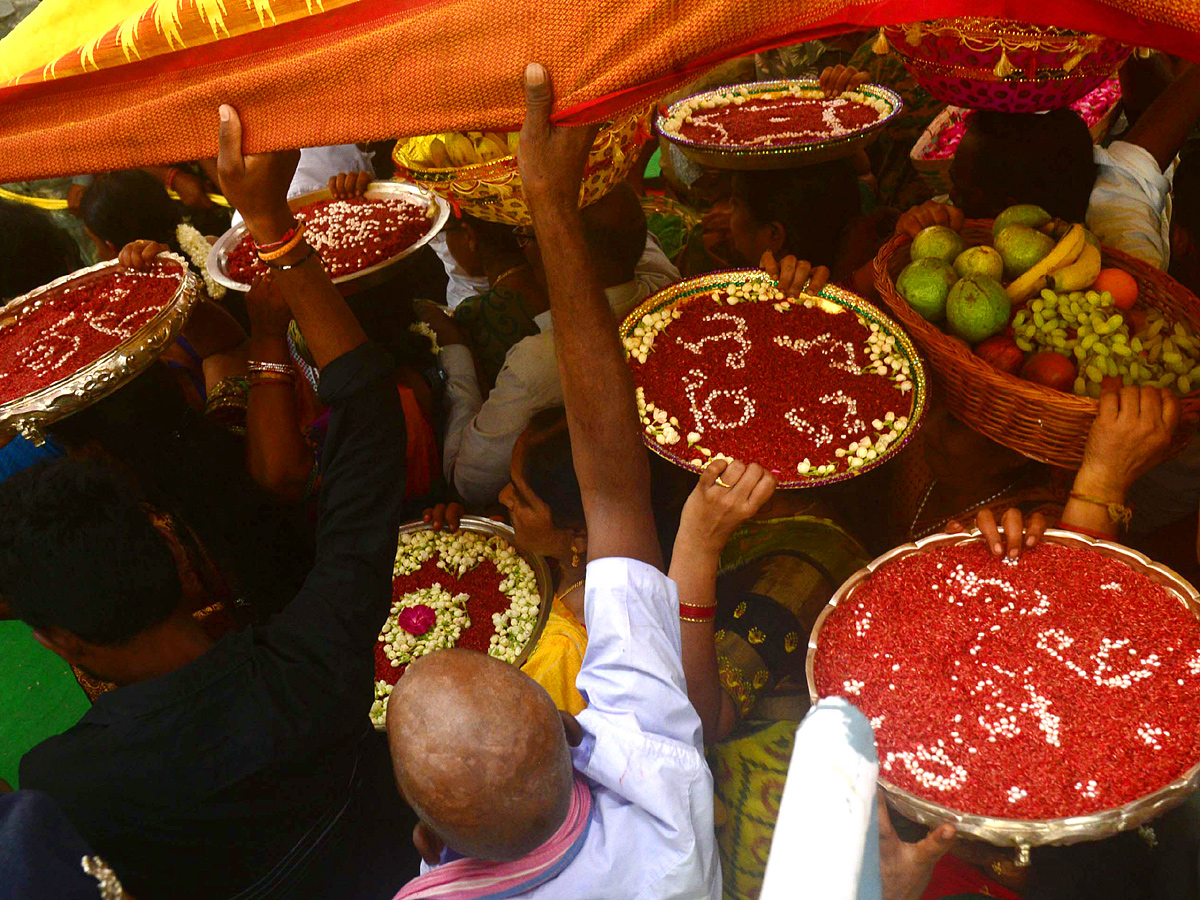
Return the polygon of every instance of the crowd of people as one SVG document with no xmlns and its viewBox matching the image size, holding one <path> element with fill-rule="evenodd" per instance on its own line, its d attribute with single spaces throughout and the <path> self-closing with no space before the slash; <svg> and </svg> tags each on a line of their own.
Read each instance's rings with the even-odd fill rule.
<svg viewBox="0 0 1200 900">
<path fill-rule="evenodd" d="M 1077 113 L 975 113 L 954 159 L 951 196 L 895 208 L 914 193 L 914 174 L 896 135 L 860 155 L 788 170 L 704 174 L 688 183 L 664 164 L 667 190 L 704 214 L 669 256 L 646 214 L 644 173 L 580 210 L 579 186 L 596 129 L 553 126 L 550 74 L 534 63 L 525 72 L 527 111 L 518 158 L 531 225 L 514 227 L 456 214 L 431 246 L 367 288 L 340 292 L 295 228 L 288 198 L 326 184 L 336 196 L 359 196 L 387 167 L 352 146 L 244 156 L 239 110 L 219 107 L 220 153 L 215 162 L 81 178 L 71 200 L 93 246 L 79 247 L 42 212 L 0 201 L 0 300 L 18 296 L 99 257 L 138 271 L 166 250 L 194 257 L 192 234 L 218 231 L 209 192 L 218 188 L 259 247 L 285 247 L 245 296 L 211 287 L 157 364 L 104 399 L 51 425 L 43 447 L 9 435 L 0 448 L 0 616 L 28 622 L 37 641 L 69 663 L 93 705 L 74 727 L 35 746 L 21 759 L 19 789 L 0 796 L 0 897 L 273 898 L 758 898 L 771 855 L 793 853 L 772 840 L 796 735 L 809 707 L 803 652 L 817 617 L 839 586 L 878 553 L 915 537 L 977 525 L 997 556 L 1019 557 L 1052 525 L 1127 542 L 1187 573 L 1199 570 L 1200 457 L 1195 443 L 1164 464 L 1181 422 L 1178 398 L 1159 388 L 1106 387 L 1077 473 L 1037 464 L 971 431 L 936 403 L 918 439 L 892 462 L 842 485 L 788 492 L 755 460 L 713 462 L 698 479 L 647 452 L 615 322 L 663 286 L 735 263 L 763 267 L 790 297 L 832 281 L 874 298 L 873 257 L 889 237 L 1033 202 L 1200 291 L 1200 96 L 1200 67 L 1167 65 L 1126 96 L 1127 131 L 1098 148 Z M 386 739 L 369 722 L 375 643 L 390 608 L 398 526 L 408 519 L 455 531 L 464 513 L 504 514 L 520 545 L 552 563 L 553 607 L 539 643 L 522 669 L 469 650 L 440 650 L 410 664 L 388 701 Z M 1153 842 L 1134 832 L 1092 845 L 1035 851 L 1031 867 L 1015 867 L 1001 850 L 899 819 L 879 800 L 874 888 L 889 900 L 966 896 L 1195 898 L 1200 895 L 1200 808 L 1193 801 L 1156 822 Z M 858 55 L 820 74 L 829 96 L 882 76 Z M 930 99 L 912 83 L 892 84 L 922 110 Z M 1119 533 L 1111 507 L 1135 509 L 1129 533 Z"/>
</svg>

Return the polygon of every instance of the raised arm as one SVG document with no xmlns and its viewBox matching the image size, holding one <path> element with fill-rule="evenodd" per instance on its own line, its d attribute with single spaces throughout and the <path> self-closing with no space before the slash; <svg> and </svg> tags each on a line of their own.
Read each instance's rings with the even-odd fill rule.
<svg viewBox="0 0 1200 900">
<path fill-rule="evenodd" d="M 1200 119 L 1200 66 L 1193 64 L 1161 93 L 1139 118 L 1124 140 L 1142 147 L 1154 156 L 1161 170 L 1166 170 Z"/>
<path fill-rule="evenodd" d="M 579 480 L 589 535 L 589 558 L 626 557 L 662 567 L 649 497 L 649 466 L 641 440 L 631 375 L 624 361 L 617 326 L 590 257 L 577 204 L 584 165 L 595 134 L 595 128 L 561 128 L 551 124 L 553 93 L 547 71 L 538 63 L 528 65 L 525 75 L 527 111 L 517 153 L 526 196 L 544 263 L 554 327 L 555 342 L 576 472 Z"/>
</svg>

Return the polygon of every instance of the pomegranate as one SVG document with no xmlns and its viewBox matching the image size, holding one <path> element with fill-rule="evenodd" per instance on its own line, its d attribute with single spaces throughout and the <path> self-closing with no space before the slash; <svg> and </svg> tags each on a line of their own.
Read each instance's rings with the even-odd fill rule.
<svg viewBox="0 0 1200 900">
<path fill-rule="evenodd" d="M 977 345 L 973 350 L 976 354 L 999 370 L 1015 375 L 1020 371 L 1025 361 L 1025 354 L 1012 338 L 1002 334 L 990 338 Z"/>
<path fill-rule="evenodd" d="M 1044 351 L 1031 356 L 1020 370 L 1020 377 L 1067 393 L 1072 390 L 1077 373 L 1075 364 L 1065 356 L 1054 351 Z"/>
</svg>

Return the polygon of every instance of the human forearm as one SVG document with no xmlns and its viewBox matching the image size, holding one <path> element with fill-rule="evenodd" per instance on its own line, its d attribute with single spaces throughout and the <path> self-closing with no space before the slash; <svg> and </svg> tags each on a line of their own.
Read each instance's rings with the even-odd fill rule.
<svg viewBox="0 0 1200 900">
<path fill-rule="evenodd" d="M 555 207 L 533 214 L 539 245 L 556 249 L 544 255 L 553 318 L 557 359 L 572 442 L 575 467 L 594 539 L 589 544 L 593 558 L 602 555 L 624 556 L 662 565 L 649 500 L 649 468 L 640 435 L 631 374 L 625 364 L 615 322 L 594 269 L 577 210 Z M 592 527 L 593 521 L 606 523 L 597 530 Z"/>
<path fill-rule="evenodd" d="M 255 482 L 284 501 L 293 502 L 300 498 L 311 474 L 314 463 L 313 455 L 301 435 L 300 417 L 293 386 L 285 382 L 268 381 L 252 387 L 249 391 L 246 418 L 246 442 L 247 468 Z M 256 338 L 250 342 L 250 360 L 285 365 L 290 362 L 285 340 Z"/>
<path fill-rule="evenodd" d="M 1115 536 L 1118 532 L 1118 528 L 1106 506 L 1099 502 L 1123 505 L 1128 487 L 1086 467 L 1077 474 L 1072 487 L 1072 495 L 1065 507 L 1061 520 L 1062 524 L 1073 528 Z"/>
<path fill-rule="evenodd" d="M 682 656 L 688 696 L 701 720 L 705 743 L 712 743 L 725 737 L 736 722 L 736 713 L 720 682 L 716 652 L 714 618 L 697 621 L 681 618 Z M 677 542 L 673 553 L 669 576 L 677 585 L 681 603 L 697 607 L 716 606 L 716 582 L 719 559 L 710 553 L 694 550 L 682 542 Z"/>
<path fill-rule="evenodd" d="M 316 253 L 311 253 L 307 244 L 302 241 L 296 249 L 272 263 L 278 266 L 295 266 L 274 270 L 273 275 L 319 368 L 324 368 L 328 363 L 365 342 L 366 336 L 344 299 L 333 284 Z M 279 241 L 295 223 L 295 218 L 285 202 L 264 212 L 243 213 L 250 233 L 260 245 Z"/>
<path fill-rule="evenodd" d="M 1178 78 L 1162 92 L 1138 119 L 1125 140 L 1143 147 L 1154 156 L 1161 169 L 1166 170 L 1200 118 L 1200 66 L 1192 65 Z"/>
</svg>

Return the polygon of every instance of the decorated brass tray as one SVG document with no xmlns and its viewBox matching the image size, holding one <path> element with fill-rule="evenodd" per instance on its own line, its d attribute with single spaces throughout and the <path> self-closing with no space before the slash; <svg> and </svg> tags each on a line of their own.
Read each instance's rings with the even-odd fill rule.
<svg viewBox="0 0 1200 900">
<path fill-rule="evenodd" d="M 770 467 L 782 488 L 816 487 L 846 480 L 883 464 L 906 445 L 921 424 L 929 400 L 925 367 L 909 337 L 894 320 L 866 300 L 833 285 L 788 302 L 762 270 L 730 270 L 686 280 L 654 294 L 628 315 L 620 328 L 627 361 L 633 371 L 644 441 L 652 451 L 680 467 L 699 474 L 712 458 L 736 458 Z"/>
<path fill-rule="evenodd" d="M 332 279 L 335 284 L 363 281 L 370 283 L 380 280 L 377 276 L 401 260 L 411 255 L 432 240 L 442 229 L 449 217 L 449 205 L 445 200 L 416 185 L 402 182 L 371 182 L 364 195 L 366 199 L 399 199 L 414 200 L 425 204 L 429 226 L 424 235 L 401 251 L 372 265 Z M 228 288 L 239 291 L 248 291 L 251 285 L 234 277 L 229 271 L 229 258 L 242 242 L 247 233 L 245 224 L 241 223 L 224 233 L 212 247 L 207 260 L 207 270 L 214 280 Z M 289 206 L 294 210 L 333 198 L 333 193 L 326 188 L 298 196 L 289 201 Z"/>
<path fill-rule="evenodd" d="M 180 333 L 199 295 L 199 281 L 180 256 L 164 252 L 156 258 L 159 263 L 178 271 L 177 284 L 161 309 L 117 345 L 68 375 L 0 405 L 0 434 L 17 432 L 38 446 L 44 443 L 44 427 L 92 404 L 113 392 L 148 368 Z M 121 267 L 116 260 L 109 260 L 64 276 L 10 301 L 0 308 L 0 328 L 10 327 L 16 316 L 26 309 L 33 310 L 48 296 L 57 295 L 61 288 L 84 288 Z M 6 358 L 2 365 L 12 365 L 14 361 Z M 43 337 L 49 338 L 57 336 L 44 332 Z M 45 353 L 52 352 L 48 342 Z"/>
<path fill-rule="evenodd" d="M 1148 823 L 1183 802 L 1200 784 L 1200 760 L 1171 782 L 1131 802 L 1084 815 L 1047 819 L 1020 819 L 971 814 L 917 796 L 880 776 L 879 785 L 893 808 L 906 817 L 931 827 L 944 823 L 953 824 L 960 832 L 999 847 L 1015 847 L 1017 864 L 1028 864 L 1030 847 L 1099 840 Z M 1127 547 L 1062 530 L 1050 529 L 1043 536 L 1043 543 L 1090 550 L 1123 563 L 1164 589 L 1190 613 L 1200 619 L 1200 593 L 1176 572 Z M 819 700 L 814 665 L 822 631 L 833 610 L 853 597 L 855 593 L 879 568 L 897 560 L 934 549 L 981 541 L 979 530 L 956 534 L 938 534 L 896 547 L 868 564 L 840 587 L 816 621 L 809 640 L 806 667 L 810 698 L 814 704 Z"/>
<path fill-rule="evenodd" d="M 696 163 L 716 168 L 750 170 L 782 169 L 808 165 L 846 156 L 867 145 L 902 109 L 903 103 L 899 95 L 881 85 L 867 84 L 841 95 L 845 99 L 864 105 L 878 113 L 877 119 L 854 127 L 845 133 L 818 139 L 772 144 L 711 142 L 688 138 L 679 131 L 690 112 L 732 105 L 739 106 L 759 98 L 794 97 L 801 100 L 824 100 L 819 83 L 816 79 L 787 79 L 725 86 L 691 96 L 675 102 L 656 122 L 659 132 Z M 840 98 L 828 98 L 831 103 Z"/>
<path fill-rule="evenodd" d="M 552 573 L 544 558 L 520 546 L 511 527 L 491 519 L 473 516 L 462 516 L 457 534 L 475 534 L 487 538 L 500 538 L 515 551 L 532 572 L 538 604 L 536 618 L 520 650 L 509 661 L 519 668 L 526 662 L 536 646 L 550 614 L 554 593 Z M 383 714 L 390 686 L 384 689 L 378 679 L 381 668 L 386 665 L 383 655 L 382 640 L 376 644 L 376 704 L 372 712 L 372 720 L 377 730 L 385 730 Z M 433 532 L 433 527 L 419 520 L 400 526 L 397 567 L 399 564 L 399 557 L 406 547 L 406 536 Z M 471 576 L 470 570 L 455 587 L 469 591 L 470 587 L 463 582 Z M 396 582 L 408 575 L 397 570 L 394 576 Z M 394 605 L 389 621 L 398 615 Z M 450 534 L 443 529 L 442 534 Z"/>
</svg>

